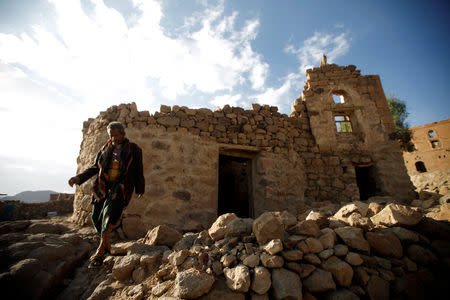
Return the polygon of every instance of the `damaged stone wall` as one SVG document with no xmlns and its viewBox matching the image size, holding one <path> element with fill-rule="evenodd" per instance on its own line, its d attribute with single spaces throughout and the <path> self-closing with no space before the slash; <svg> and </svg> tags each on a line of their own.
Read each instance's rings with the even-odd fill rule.
<svg viewBox="0 0 450 300">
<path fill-rule="evenodd" d="M 256 217 L 265 211 L 284 210 L 297 214 L 313 202 L 328 200 L 334 202 L 348 201 L 361 198 L 356 179 L 355 165 L 376 166 L 379 195 L 391 195 L 402 201 L 412 188 L 406 172 L 398 145 L 388 137 L 393 130 L 392 116 L 388 115 L 385 97 L 378 76 L 360 76 L 353 66 L 343 67 L 327 65 L 307 72 L 306 88 L 301 97 L 294 102 L 290 116 L 279 113 L 277 107 L 253 104 L 250 110 L 226 105 L 213 111 L 203 108 L 197 109 L 175 106 L 171 107 L 162 105 L 160 111 L 152 115 L 146 111 L 139 112 L 134 103 L 111 107 L 96 118 L 85 122 L 83 128 L 83 140 L 78 161 L 78 172 L 83 171 L 92 164 L 98 151 L 107 140 L 106 126 L 109 122 L 117 120 L 126 126 L 127 137 L 142 148 L 146 191 L 143 198 L 139 199 L 134 197 L 124 213 L 123 228 L 126 235 L 131 238 L 140 237 L 150 228 L 160 224 L 167 224 L 182 230 L 194 230 L 207 227 L 216 219 L 218 211 L 219 156 L 245 157 L 251 161 L 251 179 L 249 217 Z M 77 188 L 74 206 L 73 220 L 80 224 L 89 223 L 92 180 Z M 350 113 L 355 131 L 344 135 L 336 132 L 333 116 L 336 107 Z M 349 101 L 341 105 L 333 104 L 330 93 L 336 89 L 345 95 Z"/>
<path fill-rule="evenodd" d="M 407 173 L 402 157 L 402 153 L 394 137 L 395 127 L 392 116 L 388 108 L 385 95 L 378 75 L 361 76 L 355 66 L 351 65 L 344 67 L 332 64 L 306 70 L 307 80 L 301 99 L 307 109 L 303 111 L 303 106 L 298 107 L 294 105 L 295 112 L 290 116 L 308 113 L 311 131 L 322 155 L 331 154 L 339 157 L 338 165 L 343 167 L 350 173 L 343 176 L 337 173 L 317 180 L 340 180 L 335 178 L 346 179 L 345 186 L 356 194 L 358 188 L 355 184 L 355 167 L 372 167 L 377 174 L 376 182 L 377 188 L 381 194 L 392 195 L 397 201 L 406 201 L 414 197 L 412 191 L 413 187 Z M 337 132 L 337 118 L 342 118 L 347 115 L 351 128 L 351 132 Z M 339 189 L 339 182 L 332 187 Z"/>
</svg>

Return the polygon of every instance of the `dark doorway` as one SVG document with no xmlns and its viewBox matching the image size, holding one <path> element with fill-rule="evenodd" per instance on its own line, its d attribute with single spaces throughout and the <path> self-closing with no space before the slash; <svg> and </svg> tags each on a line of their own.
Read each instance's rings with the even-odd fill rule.
<svg viewBox="0 0 450 300">
<path fill-rule="evenodd" d="M 251 194 L 251 159 L 224 155 L 219 155 L 219 184 L 218 207 L 218 215 L 226 213 L 234 213 L 239 217 L 246 218 L 252 216 L 251 201 L 250 202 Z"/>
<path fill-rule="evenodd" d="M 363 167 L 359 166 L 355 167 L 357 183 L 360 193 L 360 200 L 366 200 L 369 198 L 380 194 L 380 189 L 377 183 L 377 169 L 373 166 L 365 166 Z"/>
<path fill-rule="evenodd" d="M 417 171 L 421 173 L 426 172 L 427 172 L 427 170 L 424 163 L 421 161 L 419 161 L 415 163 L 416 169 Z"/>
</svg>

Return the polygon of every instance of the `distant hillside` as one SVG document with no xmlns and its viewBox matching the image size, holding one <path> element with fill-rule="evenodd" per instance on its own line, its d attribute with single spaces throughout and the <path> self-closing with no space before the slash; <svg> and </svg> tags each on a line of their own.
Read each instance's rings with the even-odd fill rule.
<svg viewBox="0 0 450 300">
<path fill-rule="evenodd" d="M 17 194 L 13 196 L 7 196 L 0 198 L 0 201 L 7 200 L 19 200 L 23 202 L 29 203 L 46 202 L 49 200 L 50 194 L 57 193 L 57 192 L 49 190 L 45 190 L 43 191 L 25 191 Z"/>
</svg>

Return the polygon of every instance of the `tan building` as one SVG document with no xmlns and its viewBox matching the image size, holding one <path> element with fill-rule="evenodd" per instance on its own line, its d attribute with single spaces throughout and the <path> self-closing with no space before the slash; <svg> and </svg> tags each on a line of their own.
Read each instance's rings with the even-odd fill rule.
<svg viewBox="0 0 450 300">
<path fill-rule="evenodd" d="M 410 128 L 413 135 L 412 141 L 414 144 L 416 151 L 410 152 L 405 152 L 403 154 L 406 166 L 409 174 L 414 175 L 420 173 L 445 169 L 450 169 L 450 118 L 445 120 L 444 120 Z"/>
<path fill-rule="evenodd" d="M 86 169 L 93 161 L 98 150 L 107 140 L 106 125 L 116 120 L 125 124 L 127 136 L 143 148 L 144 173 L 146 180 L 146 192 L 142 198 L 134 198 L 124 212 L 123 227 L 126 234 L 133 238 L 141 236 L 150 228 L 162 223 L 184 230 L 196 230 L 209 227 L 219 214 L 234 212 L 241 217 L 257 217 L 265 211 L 287 210 L 295 214 L 300 213 L 313 202 L 322 201 L 340 202 L 367 198 L 377 195 L 389 195 L 400 201 L 408 202 L 414 198 L 413 187 L 402 159 L 402 153 L 396 140 L 389 137 L 396 131 L 378 75 L 362 76 L 354 65 L 342 66 L 323 64 L 317 68 L 306 70 L 307 80 L 301 96 L 293 102 L 291 115 L 280 114 L 277 107 L 253 104 L 250 110 L 227 106 L 213 110 L 161 105 L 160 111 L 151 116 L 148 111 L 137 111 L 135 103 L 111 107 L 96 118 L 84 122 L 83 139 L 78 160 L 78 172 Z M 89 222 L 91 207 L 91 185 L 87 183 L 77 188 L 74 204 L 74 220 L 81 224 Z"/>
</svg>

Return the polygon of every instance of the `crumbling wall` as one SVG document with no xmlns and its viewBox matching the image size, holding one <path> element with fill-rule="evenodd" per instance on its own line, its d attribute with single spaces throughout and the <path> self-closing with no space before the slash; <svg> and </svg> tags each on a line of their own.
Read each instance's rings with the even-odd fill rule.
<svg viewBox="0 0 450 300">
<path fill-rule="evenodd" d="M 160 224 L 169 224 L 184 230 L 196 229 L 206 227 L 217 217 L 218 177 L 218 160 L 220 154 L 246 153 L 251 156 L 253 168 L 252 186 L 253 216 L 269 210 L 287 210 L 297 213 L 303 207 L 305 190 L 315 188 L 307 185 L 305 171 L 306 165 L 311 164 L 312 158 L 304 158 L 298 152 L 308 152 L 315 144 L 310 132 L 301 126 L 308 123 L 299 118 L 292 118 L 278 113 L 275 107 L 254 105 L 250 111 L 226 106 L 222 110 L 195 109 L 162 106 L 160 111 L 151 116 L 148 112 L 137 112 L 135 103 L 126 105 L 114 106 L 101 113 L 99 117 L 85 122 L 83 130 L 84 137 L 78 161 L 78 173 L 91 165 L 97 152 L 107 140 L 106 126 L 110 121 L 119 120 L 126 126 L 127 137 L 138 144 L 143 150 L 144 173 L 146 180 L 146 191 L 143 199 L 134 198 L 125 211 L 123 223 L 124 231 L 130 236 L 139 235 L 135 228 L 142 228 L 142 234 L 147 228 Z M 81 224 L 89 223 L 92 180 L 86 184 L 77 187 L 74 209 L 74 220 Z"/>
<path fill-rule="evenodd" d="M 406 170 L 402 157 L 402 153 L 394 136 L 395 128 L 392 116 L 389 110 L 379 76 L 375 75 L 361 76 L 359 71 L 352 65 L 344 67 L 333 64 L 307 70 L 307 81 L 301 99 L 305 105 L 310 118 L 311 131 L 322 154 L 331 153 L 339 157 L 340 163 L 349 173 L 344 177 L 347 179 L 345 184 L 353 191 L 358 188 L 354 184 L 355 180 L 354 167 L 363 166 L 373 166 L 378 174 L 376 180 L 381 193 L 392 196 L 399 201 L 407 201 L 415 197 L 412 193 L 413 187 Z M 348 116 L 352 128 L 350 132 L 338 132 L 335 117 L 341 117 Z M 340 101 L 335 101 L 332 96 L 341 96 Z M 301 113 L 294 105 L 294 114 Z"/>
<path fill-rule="evenodd" d="M 333 65 L 325 65 L 307 72 L 308 79 L 302 96 L 293 103 L 292 112 L 289 116 L 278 112 L 277 107 L 255 104 L 248 110 L 227 105 L 214 111 L 205 108 L 193 109 L 186 107 L 162 105 L 160 111 L 152 115 L 146 111 L 139 112 L 134 103 L 110 107 L 96 118 L 85 122 L 83 128 L 83 140 L 78 161 L 78 173 L 91 165 L 98 151 L 107 140 L 106 126 L 110 121 L 119 121 L 125 125 L 127 136 L 142 148 L 146 188 L 143 199 L 134 198 L 124 212 L 123 229 L 128 238 L 142 236 L 148 228 L 161 224 L 171 225 L 181 230 L 191 230 L 208 227 L 218 215 L 219 158 L 221 154 L 251 159 L 252 176 L 250 200 L 252 204 L 250 215 L 255 218 L 265 211 L 287 210 L 295 214 L 303 211 L 305 207 L 317 201 L 343 202 L 360 198 L 355 166 L 375 166 L 380 195 L 391 195 L 402 202 L 413 189 L 402 160 L 399 146 L 389 135 L 395 130 L 378 76 L 361 76 L 354 66 L 340 67 Z M 92 181 L 77 188 L 74 206 L 73 220 L 80 224 L 90 222 Z M 333 117 L 336 111 L 348 112 L 355 130 L 347 134 L 337 133 Z M 335 91 L 345 94 L 347 102 L 335 104 L 330 95 Z"/>
</svg>

